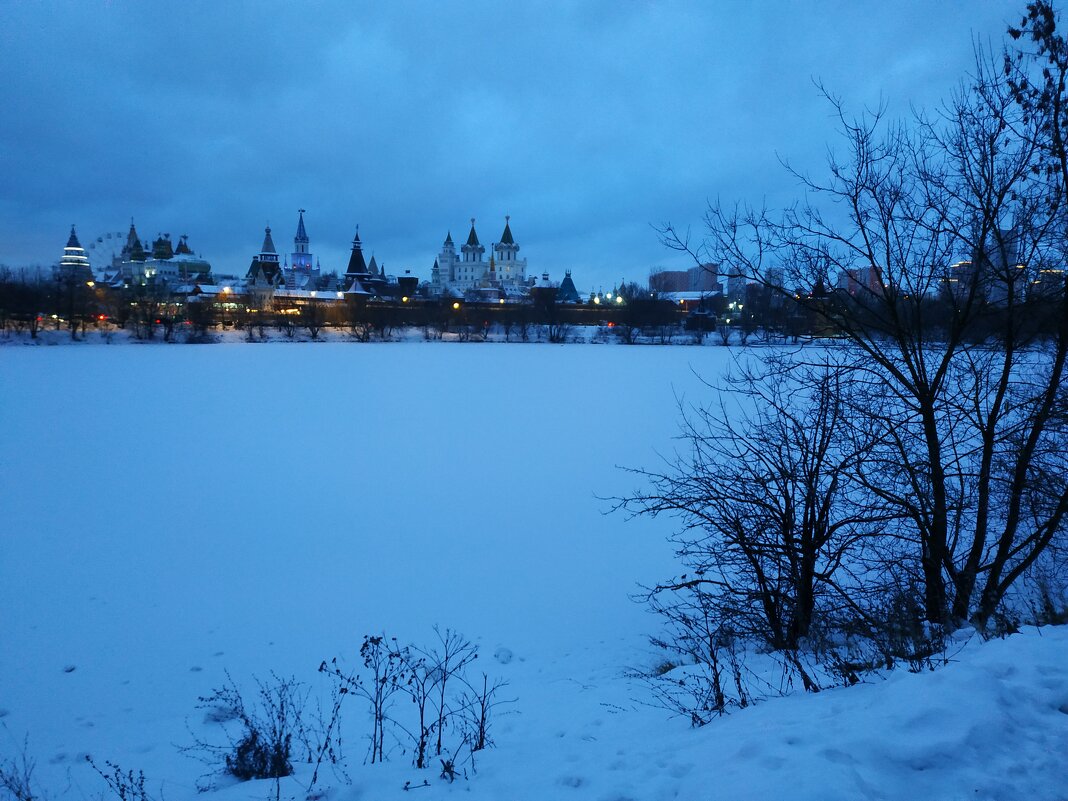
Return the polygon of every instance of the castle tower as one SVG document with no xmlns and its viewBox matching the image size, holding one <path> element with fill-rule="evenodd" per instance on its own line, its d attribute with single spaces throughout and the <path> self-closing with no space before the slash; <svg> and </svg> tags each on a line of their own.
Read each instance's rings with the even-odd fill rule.
<svg viewBox="0 0 1068 801">
<path fill-rule="evenodd" d="M 496 254 L 496 258 L 498 262 L 514 261 L 519 250 L 519 246 L 514 242 L 513 236 L 510 230 L 510 216 L 506 215 L 506 224 L 500 242 L 494 244 L 493 248 Z"/>
<path fill-rule="evenodd" d="M 246 276 L 251 281 L 253 286 L 272 287 L 279 285 L 283 282 L 283 277 L 278 254 L 274 245 L 270 226 L 266 226 L 265 231 L 265 236 L 260 253 L 253 257 L 251 264 Z"/>
<path fill-rule="evenodd" d="M 439 267 L 440 280 L 442 287 L 457 280 L 457 266 L 459 259 L 450 231 L 447 235 L 437 260 Z"/>
<path fill-rule="evenodd" d="M 440 270 L 439 262 L 436 258 L 431 271 L 431 277 L 430 281 L 431 289 L 434 294 L 440 294 L 442 287 L 441 271 Z"/>
<path fill-rule="evenodd" d="M 348 264 L 345 274 L 346 278 L 351 279 L 354 277 L 368 277 L 369 271 L 362 252 L 362 244 L 359 235 L 358 226 L 352 243 L 352 247 Z"/>
<path fill-rule="evenodd" d="M 460 248 L 463 254 L 463 262 L 467 263 L 474 262 L 482 262 L 482 256 L 485 252 L 485 247 L 480 244 L 474 225 L 475 223 L 475 218 L 471 218 L 471 228 L 468 239 L 465 245 Z"/>
<path fill-rule="evenodd" d="M 518 258 L 519 245 L 515 242 L 510 228 L 510 216 L 506 215 L 506 224 L 500 240 L 492 246 L 496 256 L 497 276 L 503 286 L 514 287 L 525 282 L 527 262 Z"/>
<path fill-rule="evenodd" d="M 272 262 L 277 264 L 278 260 L 278 256 L 271 233 L 271 229 L 268 225 L 265 229 L 265 239 L 259 255 L 260 260 L 266 262 Z"/>
<path fill-rule="evenodd" d="M 88 257 L 85 251 L 81 246 L 75 231 L 75 227 L 72 223 L 70 235 L 58 268 L 59 274 L 64 278 L 71 278 L 81 280 L 91 280 L 93 276 Z"/>
<path fill-rule="evenodd" d="M 175 255 L 192 255 L 192 251 L 188 245 L 188 235 L 182 234 L 179 240 L 179 243 L 174 251 Z"/>
<path fill-rule="evenodd" d="M 152 258 L 158 260 L 168 260 L 174 257 L 173 243 L 171 241 L 169 233 L 157 234 L 157 239 L 153 244 Z"/>
<path fill-rule="evenodd" d="M 117 260 L 119 262 L 144 262 L 147 258 L 147 253 L 139 238 L 134 224 L 134 220 L 131 217 L 131 224 L 126 243 L 123 248 Z M 117 266 L 114 261 L 112 266 Z"/>
<path fill-rule="evenodd" d="M 294 250 L 291 256 L 291 266 L 292 270 L 306 274 L 311 274 L 313 270 L 313 259 L 309 249 L 309 238 L 306 231 L 303 215 L 306 209 L 299 209 L 299 216 L 297 232 L 294 238 Z"/>
</svg>

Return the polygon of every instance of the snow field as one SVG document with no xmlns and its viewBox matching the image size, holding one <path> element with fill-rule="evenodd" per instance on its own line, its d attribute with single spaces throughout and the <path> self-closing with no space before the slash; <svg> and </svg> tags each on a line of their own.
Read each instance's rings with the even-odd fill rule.
<svg viewBox="0 0 1068 801">
<path fill-rule="evenodd" d="M 97 798 L 103 783 L 83 764 L 84 753 L 139 770 L 172 801 L 194 798 L 202 766 L 177 752 L 197 734 L 212 733 L 195 704 L 230 675 L 251 696 L 254 676 L 295 675 L 325 699 L 328 683 L 314 672 L 320 661 L 339 654 L 353 664 L 362 634 L 385 632 L 405 642 L 430 643 L 434 623 L 463 632 L 482 648 L 478 668 L 510 682 L 503 694 L 518 699 L 492 728 L 498 747 L 481 755 L 477 777 L 446 786 L 433 771 L 417 772 L 399 750 L 386 765 L 363 766 L 365 726 L 355 703 L 343 712 L 350 785 L 325 772 L 331 799 L 409 798 L 402 785 L 430 779 L 423 796 L 510 799 L 995 799 L 1068 797 L 1068 634 L 1051 628 L 983 645 L 969 642 L 944 671 L 920 675 L 900 673 L 868 686 L 768 701 L 697 731 L 643 703 L 642 688 L 622 677 L 626 667 L 654 663 L 644 638 L 658 623 L 628 597 L 638 585 L 673 573 L 668 519 L 625 522 L 599 498 L 629 491 L 636 481 L 615 466 L 654 466 L 676 432 L 675 394 L 705 397 L 691 367 L 711 378 L 727 365 L 728 351 L 714 348 L 319 343 L 217 346 L 12 348 L 0 350 L 0 510 L 0 725 L 0 756 L 14 752 L 27 732 L 40 783 L 56 797 Z M 273 784 L 219 782 L 214 796 L 223 799 L 273 798 Z M 297 798 L 311 771 L 302 765 L 282 793 Z"/>
</svg>

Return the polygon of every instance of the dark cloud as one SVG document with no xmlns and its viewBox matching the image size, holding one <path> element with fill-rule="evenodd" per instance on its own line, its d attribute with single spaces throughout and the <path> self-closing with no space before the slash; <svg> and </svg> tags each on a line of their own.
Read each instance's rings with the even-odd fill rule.
<svg viewBox="0 0 1068 801">
<path fill-rule="evenodd" d="M 473 214 L 485 243 L 498 238 L 507 213 L 533 272 L 573 270 L 583 288 L 646 275 L 650 266 L 678 261 L 659 247 L 650 222 L 698 223 L 706 198 L 720 197 L 784 203 L 799 190 L 777 161 L 779 157 L 818 170 L 834 130 L 829 108 L 812 83 L 818 77 L 855 108 L 887 103 L 891 114 L 906 114 L 910 104 L 932 105 L 948 94 L 970 67 L 973 39 L 999 43 L 1007 21 L 1021 10 L 1009 3 L 722 2 L 452 3 L 169 3 L 80 1 L 64 3 L 7 3 L 0 7 L 0 175 L 0 263 L 54 262 L 73 221 L 86 236 L 124 229 L 133 215 L 143 236 L 182 233 L 222 271 L 243 272 L 268 219 L 287 248 L 299 206 L 305 208 L 313 248 L 326 269 L 342 267 L 356 223 L 369 247 L 393 272 L 408 268 L 425 277 L 447 230 L 462 236 Z"/>
</svg>

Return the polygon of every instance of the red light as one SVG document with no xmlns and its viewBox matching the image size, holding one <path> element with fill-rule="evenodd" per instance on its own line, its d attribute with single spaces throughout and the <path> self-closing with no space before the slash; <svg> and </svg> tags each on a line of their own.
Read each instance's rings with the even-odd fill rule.
<svg viewBox="0 0 1068 801">
<path fill-rule="evenodd" d="M 615 323 L 613 322 L 608 322 L 606 326 L 610 328 L 615 326 Z"/>
<path fill-rule="evenodd" d="M 161 322 L 161 320 L 160 319 L 156 319 L 155 322 L 156 324 L 160 324 Z"/>
<path fill-rule="evenodd" d="M 103 314 L 99 314 L 101 315 L 98 315 L 98 320 L 102 321 L 108 318 L 107 317 L 107 316 Z"/>
</svg>

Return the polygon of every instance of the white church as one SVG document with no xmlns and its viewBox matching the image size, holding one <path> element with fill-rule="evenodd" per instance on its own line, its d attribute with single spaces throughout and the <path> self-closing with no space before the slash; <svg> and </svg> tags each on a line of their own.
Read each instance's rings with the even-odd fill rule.
<svg viewBox="0 0 1068 801">
<path fill-rule="evenodd" d="M 520 294 L 530 286 L 526 276 L 527 260 L 518 258 L 519 246 L 514 240 L 510 227 L 510 216 L 505 216 L 506 224 L 499 242 L 492 243 L 492 252 L 487 262 L 483 259 L 486 249 L 479 241 L 475 228 L 475 219 L 471 218 L 471 228 L 466 243 L 461 246 L 458 254 L 450 232 L 446 238 L 441 251 L 434 264 L 431 275 L 431 293 L 437 295 L 448 293 L 462 293 L 475 290 L 497 291 L 503 294 Z"/>
</svg>

